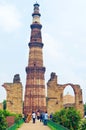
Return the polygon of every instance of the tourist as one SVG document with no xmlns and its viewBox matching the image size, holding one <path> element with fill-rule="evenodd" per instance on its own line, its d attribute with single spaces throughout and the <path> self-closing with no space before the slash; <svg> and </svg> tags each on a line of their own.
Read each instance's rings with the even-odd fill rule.
<svg viewBox="0 0 86 130">
<path fill-rule="evenodd" d="M 26 117 L 23 113 L 22 115 L 22 119 L 24 120 L 24 123 L 26 121 Z"/>
<path fill-rule="evenodd" d="M 47 125 L 48 117 L 48 115 L 47 110 L 44 114 L 44 125 Z"/>
<path fill-rule="evenodd" d="M 46 114 L 42 111 L 40 114 L 40 122 L 44 122 L 44 114 Z"/>
<path fill-rule="evenodd" d="M 33 123 L 35 123 L 36 116 L 35 112 L 32 112 L 32 115 Z"/>
<path fill-rule="evenodd" d="M 25 123 L 29 122 L 28 121 L 28 114 L 26 114 L 25 117 Z"/>
<path fill-rule="evenodd" d="M 41 112 L 40 115 L 40 122 L 44 121 L 43 120 L 43 112 Z"/>
<path fill-rule="evenodd" d="M 40 117 L 40 113 L 41 112 L 37 111 L 37 118 L 39 121 Z"/>
<path fill-rule="evenodd" d="M 25 122 L 28 123 L 30 122 L 31 118 L 31 114 L 26 114 L 28 115 L 24 118 L 26 118 Z"/>
<path fill-rule="evenodd" d="M 53 114 L 51 112 L 50 116 L 50 120 L 52 120 Z"/>
</svg>

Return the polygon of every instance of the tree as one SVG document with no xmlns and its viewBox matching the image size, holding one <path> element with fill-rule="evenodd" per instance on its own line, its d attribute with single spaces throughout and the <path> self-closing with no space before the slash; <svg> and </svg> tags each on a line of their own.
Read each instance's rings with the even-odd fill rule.
<svg viewBox="0 0 86 130">
<path fill-rule="evenodd" d="M 57 112 L 53 115 L 53 119 L 52 120 L 57 123 L 64 126 L 65 127 L 71 130 L 78 130 L 79 122 L 81 119 L 81 117 L 79 111 L 78 111 L 74 108 L 69 108 L 65 109 L 60 110 L 62 111 Z"/>
</svg>

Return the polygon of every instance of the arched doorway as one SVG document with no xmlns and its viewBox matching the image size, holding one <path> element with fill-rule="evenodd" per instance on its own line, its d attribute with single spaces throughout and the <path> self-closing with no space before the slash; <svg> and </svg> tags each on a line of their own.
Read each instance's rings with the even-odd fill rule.
<svg viewBox="0 0 86 130">
<path fill-rule="evenodd" d="M 64 108 L 70 107 L 74 107 L 75 105 L 75 94 L 73 88 L 69 85 L 67 85 L 64 90 L 63 93 L 63 104 Z"/>
<path fill-rule="evenodd" d="M 48 88 L 48 111 L 50 113 L 53 111 L 54 112 L 58 111 L 65 107 L 65 108 L 70 107 L 75 107 L 79 112 L 80 110 L 80 112 L 83 118 L 84 112 L 83 101 L 82 92 L 82 88 L 81 90 L 80 85 L 71 83 L 63 84 L 58 84 L 57 76 L 54 72 L 53 74 L 54 74 L 52 78 L 52 74 L 47 84 Z M 74 101 L 70 103 L 64 103 L 64 99 L 63 99 L 65 94 L 70 94 L 74 99 Z M 54 105 L 52 105 L 52 98 L 53 100 Z"/>
</svg>

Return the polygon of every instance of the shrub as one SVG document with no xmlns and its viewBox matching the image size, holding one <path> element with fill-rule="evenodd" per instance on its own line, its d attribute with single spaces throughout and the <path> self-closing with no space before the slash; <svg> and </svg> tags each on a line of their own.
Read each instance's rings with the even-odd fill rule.
<svg viewBox="0 0 86 130">
<path fill-rule="evenodd" d="M 80 113 L 74 108 L 69 108 L 65 109 L 60 110 L 62 111 L 57 112 L 53 115 L 53 119 L 52 120 L 57 123 L 64 126 L 65 127 L 71 130 L 78 130 L 79 122 L 81 118 Z"/>
<path fill-rule="evenodd" d="M 80 122 L 79 126 L 79 130 L 85 130 L 86 128 L 86 119 L 82 119 Z"/>
<path fill-rule="evenodd" d="M 6 130 L 7 126 L 8 122 L 7 124 L 6 117 L 9 116 L 14 116 L 15 122 L 16 124 L 22 117 L 22 115 L 21 114 L 11 113 L 9 111 L 5 110 L 0 110 L 0 130 Z"/>
<path fill-rule="evenodd" d="M 16 114 L 15 117 L 15 122 L 18 122 L 21 118 L 22 120 L 22 115 L 20 114 Z"/>
<path fill-rule="evenodd" d="M 6 118 L 5 117 L 2 110 L 0 110 L 0 130 L 6 130 L 7 126 Z"/>
</svg>

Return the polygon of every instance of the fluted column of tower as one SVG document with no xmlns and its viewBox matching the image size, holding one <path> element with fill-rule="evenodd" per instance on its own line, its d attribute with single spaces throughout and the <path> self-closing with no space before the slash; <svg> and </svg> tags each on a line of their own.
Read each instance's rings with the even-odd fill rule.
<svg viewBox="0 0 86 130">
<path fill-rule="evenodd" d="M 39 12 L 39 4 L 37 3 L 35 4 L 34 5 L 34 11 L 32 15 L 33 18 L 32 23 L 30 27 L 31 27 L 31 32 L 30 43 L 28 44 L 29 48 L 29 53 L 28 66 L 26 68 L 26 75 L 27 73 L 26 80 L 25 94 L 24 101 L 24 114 L 27 114 L 33 112 L 31 111 L 35 111 L 35 112 L 39 110 L 44 111 L 46 110 L 46 104 L 45 87 L 45 81 L 44 77 L 45 71 L 45 67 L 43 65 L 43 55 L 42 50 L 43 46 L 41 32 L 42 25 L 40 23 L 40 16 L 41 16 Z"/>
</svg>

